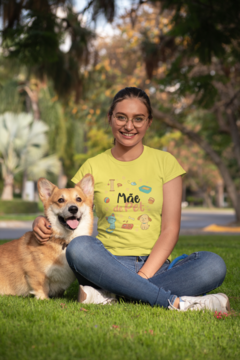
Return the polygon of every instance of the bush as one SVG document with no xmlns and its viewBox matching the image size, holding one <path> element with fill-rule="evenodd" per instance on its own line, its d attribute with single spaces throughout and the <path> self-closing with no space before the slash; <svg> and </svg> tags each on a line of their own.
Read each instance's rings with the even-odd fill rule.
<svg viewBox="0 0 240 360">
<path fill-rule="evenodd" d="M 196 197 L 192 196 L 188 196 L 186 199 L 189 204 L 192 205 L 203 205 L 203 199 L 201 198 Z"/>
<path fill-rule="evenodd" d="M 38 202 L 26 201 L 15 199 L 13 200 L 0 200 L 0 215 L 7 214 L 25 214 L 38 213 L 39 211 Z"/>
</svg>

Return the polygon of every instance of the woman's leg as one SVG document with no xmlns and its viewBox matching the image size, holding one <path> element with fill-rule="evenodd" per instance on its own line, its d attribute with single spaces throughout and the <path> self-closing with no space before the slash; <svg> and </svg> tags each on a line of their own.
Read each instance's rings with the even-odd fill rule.
<svg viewBox="0 0 240 360">
<path fill-rule="evenodd" d="M 157 272 L 149 281 L 157 286 L 161 285 L 164 289 L 168 289 L 174 294 L 178 296 L 195 296 L 207 293 L 217 288 L 223 283 L 226 273 L 226 265 L 222 258 L 217 254 L 210 252 L 200 251 L 202 252 L 197 252 L 190 255 L 185 259 L 177 263 L 170 269 Z"/>
<path fill-rule="evenodd" d="M 96 238 L 89 236 L 81 236 L 71 241 L 67 248 L 66 257 L 70 267 L 74 272 L 77 278 L 81 281 L 82 277 L 95 284 L 101 288 L 118 295 L 127 297 L 131 299 L 148 303 L 152 305 L 158 305 L 167 308 L 169 304 L 176 296 L 169 291 L 165 291 L 164 289 L 157 286 L 144 279 L 119 262 L 110 252 L 106 250 L 101 242 Z"/>
<path fill-rule="evenodd" d="M 143 279 L 133 271 L 130 270 L 119 261 L 119 257 L 115 258 L 112 254 L 105 249 L 103 245 L 98 239 L 88 236 L 83 236 L 75 239 L 69 244 L 66 254 L 69 265 L 75 273 L 80 282 L 84 278 L 100 287 L 118 295 L 128 297 L 132 299 L 150 303 L 152 305 L 159 305 L 168 308 L 169 302 L 173 303 L 177 296 L 204 293 L 213 289 L 221 284 L 225 276 L 226 268 L 224 262 L 218 255 L 206 252 L 197 253 L 190 256 L 174 266 L 171 270 L 166 270 L 166 264 L 160 269 L 154 277 L 148 280 Z M 212 271 L 214 275 L 208 274 Z"/>
</svg>

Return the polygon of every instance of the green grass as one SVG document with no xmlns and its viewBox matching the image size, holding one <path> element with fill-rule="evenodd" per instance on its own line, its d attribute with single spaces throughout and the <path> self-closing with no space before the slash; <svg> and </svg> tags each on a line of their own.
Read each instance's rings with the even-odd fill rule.
<svg viewBox="0 0 240 360">
<path fill-rule="evenodd" d="M 37 213 L 33 214 L 12 214 L 0 215 L 0 221 L 6 221 L 10 220 L 19 221 L 33 221 L 37 216 L 42 215 L 44 214 L 42 213 Z"/>
<path fill-rule="evenodd" d="M 182 254 L 202 250 L 214 251 L 223 257 L 227 266 L 227 275 L 223 285 L 216 291 L 226 293 L 230 298 L 231 305 L 234 310 L 233 315 L 221 320 L 215 318 L 213 313 L 208 311 L 202 312 L 190 312 L 182 313 L 175 311 L 170 311 L 156 307 L 152 308 L 148 305 L 127 303 L 122 302 L 113 306 L 91 305 L 81 305 L 76 303 L 77 283 L 73 284 L 66 292 L 64 298 L 45 301 L 38 301 L 31 297 L 25 298 L 20 298 L 9 296 L 0 297 L 0 360 L 26 359 L 89 360 L 107 359 L 115 360 L 177 359 L 184 360 L 215 359 L 238 359 L 240 352 L 240 270 L 239 266 L 240 250 L 240 240 L 235 236 L 203 236 L 181 236 L 173 254 L 173 258 Z"/>
</svg>

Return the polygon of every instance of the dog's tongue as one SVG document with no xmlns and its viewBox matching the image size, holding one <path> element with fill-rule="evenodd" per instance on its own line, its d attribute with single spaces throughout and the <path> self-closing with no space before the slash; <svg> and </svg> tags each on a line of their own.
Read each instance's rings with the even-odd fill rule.
<svg viewBox="0 0 240 360">
<path fill-rule="evenodd" d="M 66 222 L 69 226 L 70 227 L 73 229 L 76 229 L 79 223 L 80 222 L 76 219 L 72 220 L 73 219 L 68 219 L 70 220 L 66 220 Z"/>
</svg>

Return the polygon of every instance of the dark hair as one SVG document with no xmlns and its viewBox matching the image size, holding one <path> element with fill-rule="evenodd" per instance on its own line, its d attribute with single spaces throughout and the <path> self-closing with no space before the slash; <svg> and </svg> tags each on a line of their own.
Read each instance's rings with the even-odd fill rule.
<svg viewBox="0 0 240 360">
<path fill-rule="evenodd" d="M 118 92 L 114 97 L 108 113 L 111 117 L 113 113 L 113 111 L 117 103 L 122 101 L 126 99 L 133 98 L 138 98 L 146 107 L 148 111 L 149 119 L 152 119 L 152 109 L 149 97 L 148 96 L 144 91 L 139 88 L 135 87 L 126 87 Z"/>
</svg>

